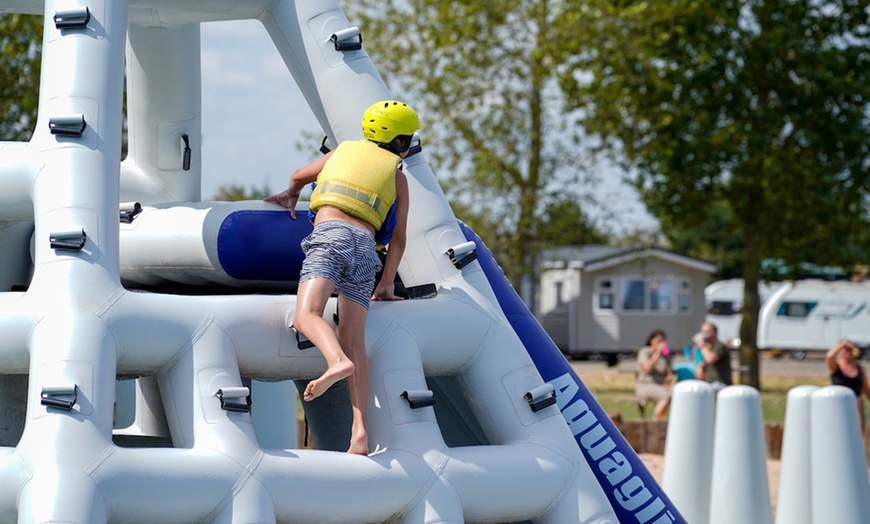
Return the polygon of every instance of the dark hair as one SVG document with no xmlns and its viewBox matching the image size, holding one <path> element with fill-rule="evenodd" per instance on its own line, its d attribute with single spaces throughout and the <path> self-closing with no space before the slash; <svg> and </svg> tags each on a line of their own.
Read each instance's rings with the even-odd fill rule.
<svg viewBox="0 0 870 524">
<path fill-rule="evenodd" d="M 706 321 L 701 325 L 708 325 L 717 336 L 718 334 L 718 328 L 715 323 L 714 323 L 710 321 Z"/>
<path fill-rule="evenodd" d="M 664 339 L 667 339 L 667 336 L 665 332 L 661 329 L 654 329 L 649 335 L 646 341 L 646 346 L 650 346 L 652 339 L 656 337 L 656 336 L 660 336 Z"/>
</svg>

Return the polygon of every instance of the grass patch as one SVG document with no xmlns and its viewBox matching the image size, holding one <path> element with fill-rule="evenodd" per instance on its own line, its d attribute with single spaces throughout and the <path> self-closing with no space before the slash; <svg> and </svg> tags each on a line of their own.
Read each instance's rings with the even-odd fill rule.
<svg viewBox="0 0 870 524">
<path fill-rule="evenodd" d="M 634 390 L 635 386 L 634 373 L 618 372 L 606 372 L 604 373 L 582 373 L 580 377 L 606 411 L 614 410 L 619 412 L 624 419 L 640 419 L 641 416 L 636 403 Z M 830 380 L 826 377 L 808 377 L 766 376 L 761 379 L 762 386 L 761 401 L 763 418 L 765 422 L 780 423 L 784 421 L 788 390 L 800 385 L 810 385 L 823 386 L 830 385 Z M 646 407 L 646 418 L 654 418 L 652 405 Z"/>
</svg>

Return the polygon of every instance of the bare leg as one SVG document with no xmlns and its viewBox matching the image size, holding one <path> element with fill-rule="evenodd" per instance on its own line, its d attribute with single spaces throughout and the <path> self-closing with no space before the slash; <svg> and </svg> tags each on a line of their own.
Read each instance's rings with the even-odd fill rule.
<svg viewBox="0 0 870 524">
<path fill-rule="evenodd" d="M 356 366 L 354 373 L 348 377 L 348 383 L 353 416 L 351 432 L 351 438 L 348 453 L 363 455 L 368 455 L 368 440 L 366 428 L 366 421 L 369 385 L 369 369 L 365 343 L 365 326 L 368 312 L 366 308 L 340 295 L 339 300 L 339 316 L 340 320 L 338 328 L 340 342 Z"/>
<path fill-rule="evenodd" d="M 655 411 L 656 415 L 658 419 L 663 420 L 667 412 L 671 401 L 670 397 L 660 401 L 656 404 Z"/>
<path fill-rule="evenodd" d="M 324 278 L 314 278 L 299 285 L 297 296 L 297 306 L 293 322 L 293 326 L 304 335 L 320 350 L 327 362 L 327 369 L 320 377 L 310 382 L 303 395 L 303 400 L 310 401 L 322 394 L 338 381 L 348 377 L 354 373 L 354 363 L 345 353 L 333 329 L 323 318 L 323 313 L 328 299 L 335 288 L 335 284 L 331 280 Z"/>
</svg>

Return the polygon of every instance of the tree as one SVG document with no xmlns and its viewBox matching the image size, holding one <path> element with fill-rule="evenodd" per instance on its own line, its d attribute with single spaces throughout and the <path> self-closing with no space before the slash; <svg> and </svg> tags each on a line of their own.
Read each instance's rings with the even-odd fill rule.
<svg viewBox="0 0 870 524">
<path fill-rule="evenodd" d="M 583 195 L 584 158 L 576 126 L 570 126 L 557 82 L 559 41 L 553 31 L 553 21 L 563 15 L 564 2 L 521 0 L 476 1 L 406 0 L 364 0 L 344 3 L 350 18 L 360 23 L 366 48 L 393 91 L 402 94 L 422 116 L 426 152 L 459 218 L 470 224 L 482 237 L 496 241 L 490 246 L 509 279 L 517 289 L 523 275 L 532 275 L 537 252 L 544 244 L 540 237 L 548 209 L 566 199 L 579 202 Z M 576 213 L 573 230 L 588 230 L 588 221 L 583 213 Z"/>
<path fill-rule="evenodd" d="M 867 0 L 814 2 L 786 0 L 755 0 L 707 2 L 675 0 L 665 2 L 574 0 L 575 8 L 561 20 L 566 68 L 561 81 L 573 109 L 582 109 L 584 129 L 601 137 L 604 149 L 617 153 L 637 174 L 637 183 L 651 212 L 660 219 L 663 229 L 687 229 L 704 222 L 719 201 L 731 207 L 734 230 L 743 240 L 740 264 L 745 284 L 740 359 L 749 368 L 748 383 L 759 386 L 756 340 L 759 305 L 757 289 L 762 259 L 776 256 L 795 268 L 801 261 L 848 266 L 866 262 L 870 179 L 870 119 L 868 113 L 870 62 Z"/>
<path fill-rule="evenodd" d="M 604 232 L 592 221 L 585 216 L 580 205 L 575 198 L 561 198 L 556 195 L 547 200 L 552 202 L 543 211 L 536 235 L 543 248 L 550 248 L 562 245 L 606 244 L 611 241 L 610 235 Z"/>
<path fill-rule="evenodd" d="M 40 74 L 40 67 L 42 40 L 42 17 L 30 15 L 10 14 L 0 17 L 0 140 L 19 141 L 26 141 L 30 139 L 36 122 Z"/>
<path fill-rule="evenodd" d="M 667 229 L 667 238 L 673 250 L 682 253 L 686 253 L 701 259 L 717 262 L 718 268 L 714 278 L 719 279 L 740 278 L 742 274 L 742 254 L 744 250 L 743 236 L 735 230 L 734 214 L 730 204 L 723 200 L 713 200 L 708 207 L 708 212 L 701 222 L 686 227 L 672 226 Z"/>
<path fill-rule="evenodd" d="M 219 186 L 217 194 L 212 198 L 217 201 L 233 201 L 256 200 L 261 200 L 272 193 L 266 185 L 260 188 L 252 188 L 249 190 L 239 185 L 233 184 L 225 185 Z"/>
</svg>

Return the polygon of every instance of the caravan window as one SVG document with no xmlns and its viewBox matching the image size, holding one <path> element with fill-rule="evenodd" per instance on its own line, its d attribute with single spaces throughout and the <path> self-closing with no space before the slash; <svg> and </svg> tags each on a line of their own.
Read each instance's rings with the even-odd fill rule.
<svg viewBox="0 0 870 524">
<path fill-rule="evenodd" d="M 620 282 L 620 290 L 619 294 L 621 311 L 633 313 L 668 313 L 676 311 L 683 313 L 691 311 L 691 284 L 688 280 L 661 276 L 653 276 L 649 277 L 625 277 Z"/>
<path fill-rule="evenodd" d="M 691 280 L 684 278 L 679 279 L 680 287 L 678 301 L 678 305 L 680 313 L 687 313 L 691 311 L 691 297 L 692 293 L 691 288 Z"/>
<path fill-rule="evenodd" d="M 675 296 L 674 283 L 672 279 L 655 277 L 648 280 L 649 286 L 649 306 L 651 311 L 670 311 L 674 309 L 674 302 Z"/>
<path fill-rule="evenodd" d="M 597 309 L 602 310 L 611 310 L 614 308 L 613 299 L 613 287 L 612 280 L 608 279 L 599 279 L 596 283 L 596 287 Z"/>
<path fill-rule="evenodd" d="M 731 301 L 719 301 L 713 300 L 707 312 L 711 315 L 728 316 L 732 316 L 738 314 L 738 309 L 735 302 Z"/>
<path fill-rule="evenodd" d="M 636 311 L 640 312 L 645 310 L 645 282 L 641 279 L 624 279 L 622 285 L 622 298 L 621 303 L 623 311 Z"/>
<path fill-rule="evenodd" d="M 794 318 L 803 318 L 808 316 L 813 309 L 817 306 L 818 302 L 807 302 L 793 301 L 791 302 L 783 302 L 779 307 L 777 311 L 777 316 L 782 316 Z"/>
</svg>

